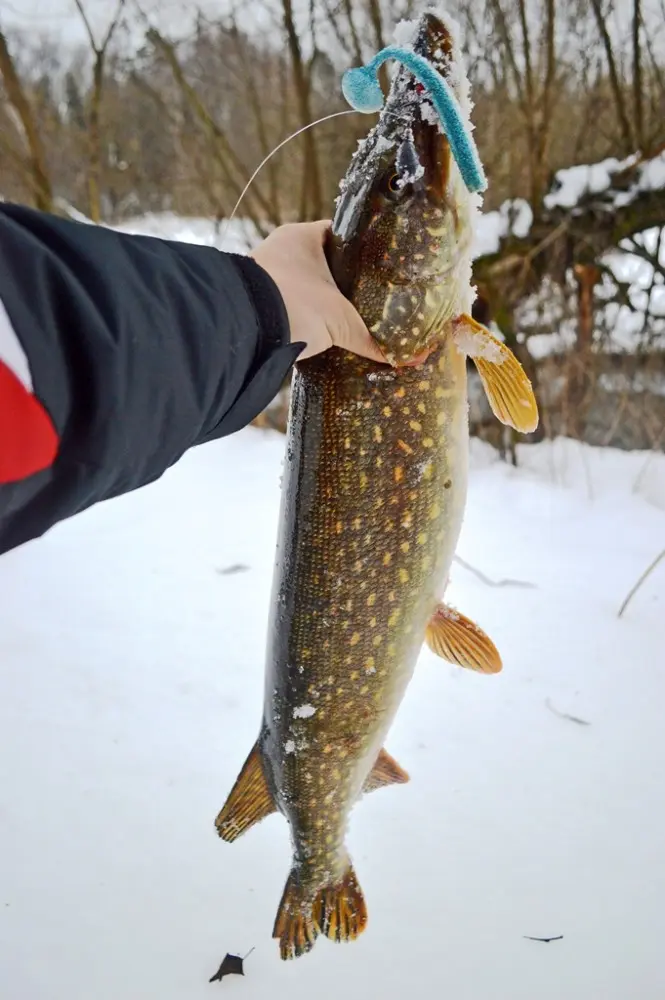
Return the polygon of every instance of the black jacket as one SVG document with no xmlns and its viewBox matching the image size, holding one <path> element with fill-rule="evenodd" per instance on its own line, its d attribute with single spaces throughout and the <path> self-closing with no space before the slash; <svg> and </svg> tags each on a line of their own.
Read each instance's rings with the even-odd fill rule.
<svg viewBox="0 0 665 1000">
<path fill-rule="evenodd" d="M 0 553 L 45 533 L 51 526 L 97 502 L 135 489 L 158 478 L 191 447 L 229 434 L 248 424 L 273 398 L 304 344 L 289 344 L 288 320 L 281 296 L 271 277 L 250 258 L 202 247 L 125 234 L 65 220 L 4 203 L 0 207 Z"/>
</svg>

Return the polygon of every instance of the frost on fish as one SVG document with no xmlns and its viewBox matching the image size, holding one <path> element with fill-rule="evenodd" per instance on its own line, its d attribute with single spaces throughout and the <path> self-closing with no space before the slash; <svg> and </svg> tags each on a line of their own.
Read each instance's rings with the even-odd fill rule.
<svg viewBox="0 0 665 1000">
<path fill-rule="evenodd" d="M 305 705 L 298 706 L 293 709 L 293 718 L 300 718 L 304 719 L 312 717 L 316 712 L 316 708 L 309 704 L 303 704 Z"/>
<path fill-rule="evenodd" d="M 500 345 L 490 339 L 482 332 L 467 326 L 463 326 L 456 331 L 454 339 L 457 347 L 460 352 L 471 358 L 481 358 L 498 365 L 503 364 L 504 358 Z"/>
</svg>

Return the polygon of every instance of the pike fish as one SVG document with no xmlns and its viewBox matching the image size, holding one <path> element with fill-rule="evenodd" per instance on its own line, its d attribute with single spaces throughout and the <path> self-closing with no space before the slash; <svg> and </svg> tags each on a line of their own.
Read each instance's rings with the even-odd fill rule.
<svg viewBox="0 0 665 1000">
<path fill-rule="evenodd" d="M 336 941 L 355 939 L 365 928 L 368 911 L 345 841 L 349 814 L 364 792 L 408 780 L 408 775 L 383 747 L 425 639 L 439 657 L 490 675 L 502 669 L 496 646 L 477 625 L 441 601 L 462 523 L 467 487 L 468 419 L 466 356 L 473 357 L 496 417 L 524 433 L 535 429 L 539 418 L 530 383 L 511 351 L 472 319 L 471 244 L 479 197 L 468 193 L 428 96 L 405 67 L 398 72 L 377 125 L 360 145 L 342 183 L 327 253 L 338 287 L 356 306 L 387 359 L 383 366 L 337 349 L 296 364 L 292 387 L 278 543 L 269 628 L 263 713 L 259 735 L 215 824 L 220 837 L 230 842 L 274 811 L 282 812 L 290 826 L 294 857 L 273 928 L 284 960 L 309 952 L 320 934 Z M 448 79 L 463 111 L 469 112 L 468 84 L 451 28 L 429 12 L 415 22 L 412 47 Z"/>
</svg>

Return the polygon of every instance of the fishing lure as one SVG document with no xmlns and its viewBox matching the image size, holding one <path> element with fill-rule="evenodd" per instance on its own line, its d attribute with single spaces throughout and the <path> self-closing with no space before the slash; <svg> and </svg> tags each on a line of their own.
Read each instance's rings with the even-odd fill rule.
<svg viewBox="0 0 665 1000">
<path fill-rule="evenodd" d="M 373 113 L 382 110 L 385 98 L 376 76 L 381 65 L 388 60 L 394 59 L 406 66 L 427 90 L 437 112 L 465 184 L 470 192 L 481 192 L 487 189 L 487 182 L 476 146 L 465 123 L 463 114 L 448 82 L 425 58 L 403 47 L 392 45 L 381 50 L 367 65 L 347 70 L 342 79 L 342 89 L 346 100 L 354 110 L 364 113 Z"/>
</svg>

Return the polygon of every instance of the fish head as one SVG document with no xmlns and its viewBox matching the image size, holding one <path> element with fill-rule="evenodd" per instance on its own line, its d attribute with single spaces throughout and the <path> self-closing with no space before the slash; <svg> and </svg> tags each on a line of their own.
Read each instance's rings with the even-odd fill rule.
<svg viewBox="0 0 665 1000">
<path fill-rule="evenodd" d="M 331 269 L 340 288 L 353 302 L 391 365 L 415 364 L 438 346 L 448 334 L 451 319 L 470 308 L 474 296 L 471 290 L 471 246 L 475 214 L 480 198 L 468 192 L 437 114 L 424 88 L 405 66 L 398 71 L 377 124 L 359 146 L 342 183 L 332 230 Z M 470 110 L 467 81 L 459 52 L 450 28 L 438 17 L 428 12 L 414 22 L 412 49 L 424 57 L 449 81 L 463 112 Z"/>
</svg>

